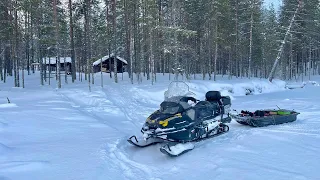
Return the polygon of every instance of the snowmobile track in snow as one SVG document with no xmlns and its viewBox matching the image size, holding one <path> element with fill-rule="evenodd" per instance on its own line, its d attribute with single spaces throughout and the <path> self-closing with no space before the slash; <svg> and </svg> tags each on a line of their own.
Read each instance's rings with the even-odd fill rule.
<svg viewBox="0 0 320 180">
<path fill-rule="evenodd" d="M 152 179 L 153 177 L 149 167 L 134 161 L 130 160 L 129 156 L 125 154 L 127 147 L 128 142 L 127 142 L 124 137 L 119 140 L 119 139 L 115 142 L 107 142 L 107 146 L 109 150 L 105 156 L 108 159 L 107 162 L 111 163 L 122 169 L 125 173 L 126 178 L 135 179 L 135 174 L 148 174 L 148 177 Z M 117 131 L 126 135 L 127 132 L 124 131 L 118 127 L 114 126 L 108 121 L 98 116 L 93 113 L 86 110 L 88 106 L 87 104 L 80 104 L 76 101 L 71 98 L 69 98 L 67 94 L 57 92 L 59 95 L 68 102 L 69 102 L 75 106 L 79 106 L 75 108 L 80 114 L 87 116 L 89 116 L 110 127 Z M 130 105 L 130 108 L 135 110 L 126 110 L 125 102 L 129 101 L 131 100 L 118 99 L 114 99 L 107 95 L 105 91 L 110 91 L 109 90 L 103 90 L 104 96 L 102 97 L 97 97 L 99 101 L 103 101 L 101 98 L 107 99 L 111 101 L 113 105 L 121 110 L 125 115 L 128 118 L 130 114 L 137 112 L 138 107 L 133 109 L 134 106 Z M 115 97 L 121 97 L 118 91 L 113 90 L 109 93 L 117 93 L 112 95 Z M 134 124 L 132 118 L 128 119 L 128 120 Z M 138 119 L 136 115 L 135 121 L 136 120 L 142 121 Z M 115 101 L 120 102 L 116 105 Z M 95 107 L 90 106 L 91 109 Z M 143 177 L 139 178 L 143 180 Z M 122 146 L 125 145 L 125 147 Z"/>
<path fill-rule="evenodd" d="M 127 177 L 134 179 L 138 177 L 134 174 L 139 174 L 143 176 L 139 179 L 145 179 L 143 178 L 149 177 L 149 179 L 153 178 L 153 172 L 152 168 L 146 165 L 144 165 L 129 159 L 129 155 L 125 154 L 127 146 L 127 142 L 123 139 L 119 140 L 113 144 L 108 144 L 109 148 L 109 152 L 108 158 L 112 163 L 116 164 L 122 169 L 125 171 Z M 134 173 L 131 171 L 137 171 L 140 173 Z"/>
<path fill-rule="evenodd" d="M 70 98 L 66 95 L 62 93 L 58 92 L 59 95 L 68 102 L 70 102 L 72 105 L 73 109 L 77 110 L 80 113 L 85 116 L 89 116 L 94 119 L 95 119 L 101 123 L 106 125 L 117 131 L 122 132 L 118 127 L 110 125 L 113 123 L 110 123 L 98 116 L 93 113 L 90 112 L 85 109 L 85 108 L 89 106 L 85 104 L 80 104 L 76 102 L 76 101 L 71 98 Z M 76 109 L 75 106 L 78 106 Z M 89 107 L 92 108 L 92 106 Z"/>
</svg>

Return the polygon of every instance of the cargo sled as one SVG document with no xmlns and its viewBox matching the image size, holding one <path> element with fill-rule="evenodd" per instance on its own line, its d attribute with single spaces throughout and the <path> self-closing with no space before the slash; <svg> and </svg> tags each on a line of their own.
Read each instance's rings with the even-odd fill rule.
<svg viewBox="0 0 320 180">
<path fill-rule="evenodd" d="M 293 110 L 282 109 L 276 110 L 272 110 L 267 109 L 263 110 L 258 110 L 254 112 L 244 111 L 242 109 L 241 113 L 237 114 L 236 115 L 232 114 L 230 116 L 239 123 L 245 125 L 247 125 L 255 127 L 262 127 L 272 125 L 276 125 L 296 121 L 297 117 L 299 113 Z"/>
</svg>

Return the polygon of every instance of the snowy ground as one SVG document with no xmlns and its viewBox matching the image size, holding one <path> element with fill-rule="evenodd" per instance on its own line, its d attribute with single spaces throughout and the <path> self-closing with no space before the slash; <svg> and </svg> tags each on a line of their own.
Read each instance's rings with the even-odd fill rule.
<svg viewBox="0 0 320 180">
<path fill-rule="evenodd" d="M 206 91 L 211 90 L 220 90 L 225 94 L 232 95 L 232 108 L 238 110 L 253 110 L 265 108 L 276 108 L 277 104 L 280 108 L 293 109 L 301 113 L 297 121 L 289 124 L 259 128 L 252 128 L 241 125 L 233 121 L 229 125 L 231 130 L 226 134 L 198 143 L 195 149 L 180 157 L 174 158 L 167 157 L 159 151 L 160 144 L 140 150 L 126 142 L 127 138 L 134 134 L 139 135 L 141 127 L 148 115 L 158 108 L 163 98 L 163 94 L 170 82 L 166 77 L 158 76 L 158 82 L 151 86 L 151 81 L 144 81 L 140 84 L 131 85 L 126 79 L 118 84 L 113 83 L 106 75 L 104 88 L 100 87 L 99 74 L 90 93 L 87 82 L 72 84 L 63 84 L 63 88 L 59 90 L 53 85 L 40 87 L 38 75 L 32 75 L 27 77 L 25 89 L 19 88 L 12 88 L 12 81 L 6 84 L 0 83 L 0 180 L 85 180 L 146 179 L 150 180 L 171 179 L 253 179 L 285 179 L 300 180 L 318 179 L 320 175 L 320 119 L 320 98 L 319 93 L 320 87 L 313 83 L 308 83 L 302 88 L 291 90 L 284 89 L 285 83 L 279 80 L 272 85 L 265 80 L 253 79 L 236 79 L 228 80 L 220 77 L 218 82 L 197 80 L 189 81 L 190 90 L 196 93 L 199 99 L 203 99 Z M 254 89 L 253 95 L 245 96 L 245 88 Z M 312 77 L 319 82 L 320 77 Z M 7 105 L 7 96 L 11 102 Z"/>
</svg>

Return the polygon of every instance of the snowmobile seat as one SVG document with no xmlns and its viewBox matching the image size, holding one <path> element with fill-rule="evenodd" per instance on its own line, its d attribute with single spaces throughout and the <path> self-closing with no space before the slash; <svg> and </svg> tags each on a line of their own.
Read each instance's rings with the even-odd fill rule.
<svg viewBox="0 0 320 180">
<path fill-rule="evenodd" d="M 218 113 L 223 113 L 225 112 L 224 107 L 224 102 L 222 100 L 224 99 L 223 95 L 222 97 L 220 91 L 208 91 L 205 96 L 206 96 L 206 100 L 213 104 L 218 104 L 219 108 L 217 109 L 219 109 Z"/>
<path fill-rule="evenodd" d="M 195 111 L 195 119 L 198 120 L 202 120 L 206 118 L 209 118 L 215 115 L 217 113 L 215 113 L 219 108 L 217 103 L 212 103 L 208 101 L 199 101 L 193 108 Z"/>
<path fill-rule="evenodd" d="M 228 96 L 222 96 L 222 99 L 221 99 L 224 106 L 227 105 L 231 105 L 231 98 Z"/>
<path fill-rule="evenodd" d="M 230 112 L 231 104 L 231 98 L 228 96 L 222 96 L 221 103 L 222 101 L 222 104 L 221 109 L 224 114 L 228 114 Z"/>
<path fill-rule="evenodd" d="M 220 106 L 221 104 L 222 106 L 221 99 L 222 97 L 220 92 L 218 91 L 208 91 L 205 96 L 206 97 L 206 101 L 208 101 L 212 103 L 212 102 L 216 102 L 214 103 L 218 102 Z"/>
</svg>

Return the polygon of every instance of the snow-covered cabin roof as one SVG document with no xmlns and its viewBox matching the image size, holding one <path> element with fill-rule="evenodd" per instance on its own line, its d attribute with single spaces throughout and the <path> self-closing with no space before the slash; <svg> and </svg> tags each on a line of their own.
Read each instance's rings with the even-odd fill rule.
<svg viewBox="0 0 320 180">
<path fill-rule="evenodd" d="M 42 62 L 45 64 L 50 64 L 48 63 L 52 64 L 56 64 L 56 57 L 44 57 Z M 71 63 L 71 57 L 60 57 L 60 63 L 64 63 L 64 59 L 66 63 Z"/>
<path fill-rule="evenodd" d="M 103 62 L 110 58 L 110 57 L 114 57 L 114 53 L 112 53 L 112 55 L 111 53 L 109 57 L 109 55 L 103 57 L 99 59 L 93 63 L 93 66 L 96 66 L 100 64 L 102 60 L 102 62 Z M 126 64 L 128 64 L 126 60 L 118 56 L 116 56 L 117 59 Z"/>
</svg>

